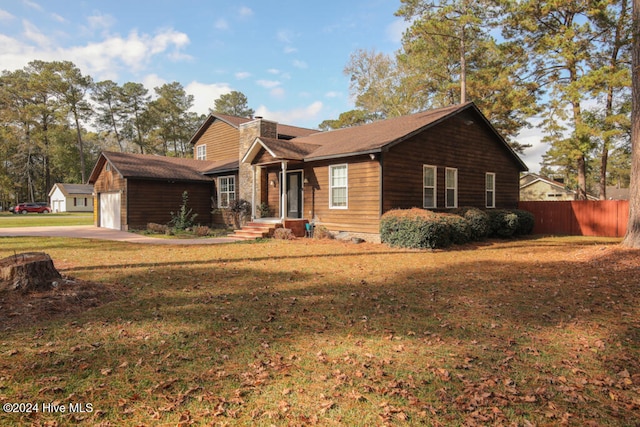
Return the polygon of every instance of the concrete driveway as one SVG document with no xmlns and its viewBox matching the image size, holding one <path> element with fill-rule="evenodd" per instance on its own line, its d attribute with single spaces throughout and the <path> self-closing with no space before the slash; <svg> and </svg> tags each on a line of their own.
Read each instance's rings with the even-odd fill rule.
<svg viewBox="0 0 640 427">
<path fill-rule="evenodd" d="M 87 225 L 88 226 L 61 226 L 39 227 L 0 228 L 0 237 L 15 237 L 24 236 L 47 237 L 59 237 L 78 238 L 117 241 L 146 244 L 183 245 L 201 245 L 227 243 L 239 241 L 239 239 L 229 237 L 209 238 L 187 239 L 169 239 L 149 237 L 132 233 Z"/>
</svg>

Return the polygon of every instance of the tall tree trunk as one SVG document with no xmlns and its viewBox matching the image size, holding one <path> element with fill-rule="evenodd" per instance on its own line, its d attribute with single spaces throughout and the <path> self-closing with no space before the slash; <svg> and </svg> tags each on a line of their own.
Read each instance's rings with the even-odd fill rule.
<svg viewBox="0 0 640 427">
<path fill-rule="evenodd" d="M 86 185 L 86 179 L 84 149 L 83 142 L 81 134 L 81 130 L 77 111 L 74 111 L 74 118 L 76 127 L 77 135 L 77 139 L 80 158 L 81 176 L 82 183 Z"/>
<path fill-rule="evenodd" d="M 633 18 L 632 59 L 632 107 L 631 120 L 632 132 L 631 139 L 632 147 L 631 174 L 629 206 L 629 218 L 626 235 L 623 241 L 623 245 L 629 247 L 640 248 L 640 80 L 640 0 L 633 0 L 633 10 L 632 14 Z"/>
</svg>

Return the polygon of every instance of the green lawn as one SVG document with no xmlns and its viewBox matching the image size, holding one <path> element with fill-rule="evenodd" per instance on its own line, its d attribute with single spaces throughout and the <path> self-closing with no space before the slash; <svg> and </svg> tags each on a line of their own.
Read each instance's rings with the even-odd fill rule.
<svg viewBox="0 0 640 427">
<path fill-rule="evenodd" d="M 18 296 L 0 292 L 0 400 L 4 403 L 50 403 L 67 406 L 66 414 L 39 411 L 29 414 L 0 413 L 0 425 L 248 425 L 269 426 L 314 425 L 331 426 L 416 425 L 438 426 L 515 425 L 631 426 L 640 424 L 640 294 L 638 290 L 640 251 L 618 248 L 618 240 L 589 238 L 535 238 L 510 241 L 490 241 L 449 250 L 425 251 L 392 249 L 385 246 L 304 239 L 255 243 L 191 246 L 163 246 L 52 238 L 0 238 L 0 258 L 36 248 L 50 254 L 61 273 L 99 284 L 82 289 L 60 287 L 49 295 Z M 92 413 L 69 413 L 69 405 L 91 404 Z"/>
<path fill-rule="evenodd" d="M 91 212 L 87 213 L 60 213 L 40 214 L 34 213 L 24 214 L 13 214 L 6 212 L 0 214 L 0 228 L 17 227 L 53 226 L 89 225 L 93 225 L 93 215 Z"/>
</svg>

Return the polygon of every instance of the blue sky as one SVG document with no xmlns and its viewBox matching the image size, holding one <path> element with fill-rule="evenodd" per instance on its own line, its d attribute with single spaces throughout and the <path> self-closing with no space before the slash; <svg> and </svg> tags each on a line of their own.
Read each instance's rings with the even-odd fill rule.
<svg viewBox="0 0 640 427">
<path fill-rule="evenodd" d="M 205 114 L 219 96 L 232 90 L 243 92 L 256 114 L 282 123 L 314 128 L 325 119 L 335 119 L 340 113 L 354 108 L 349 93 L 349 79 L 342 72 L 351 54 L 358 49 L 372 49 L 391 54 L 399 48 L 405 21 L 393 15 L 400 5 L 399 0 L 328 0 L 313 2 L 298 0 L 249 0 L 238 2 L 211 0 L 109 0 L 0 0 L 0 70 L 22 69 L 31 60 L 70 60 L 97 81 L 110 79 L 122 84 L 129 81 L 142 83 L 149 89 L 177 80 L 195 99 L 194 111 Z M 537 149 L 523 157 L 532 169 L 538 169 Z M 539 136 L 529 130 L 520 142 L 536 142 Z"/>
</svg>

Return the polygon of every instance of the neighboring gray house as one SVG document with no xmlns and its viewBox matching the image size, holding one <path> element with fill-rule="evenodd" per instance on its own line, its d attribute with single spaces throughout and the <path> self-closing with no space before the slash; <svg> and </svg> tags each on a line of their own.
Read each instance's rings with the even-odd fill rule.
<svg viewBox="0 0 640 427">
<path fill-rule="evenodd" d="M 93 212 L 93 185 L 85 184 L 75 184 L 55 183 L 49 193 L 49 201 L 52 213 L 63 212 Z"/>
</svg>

